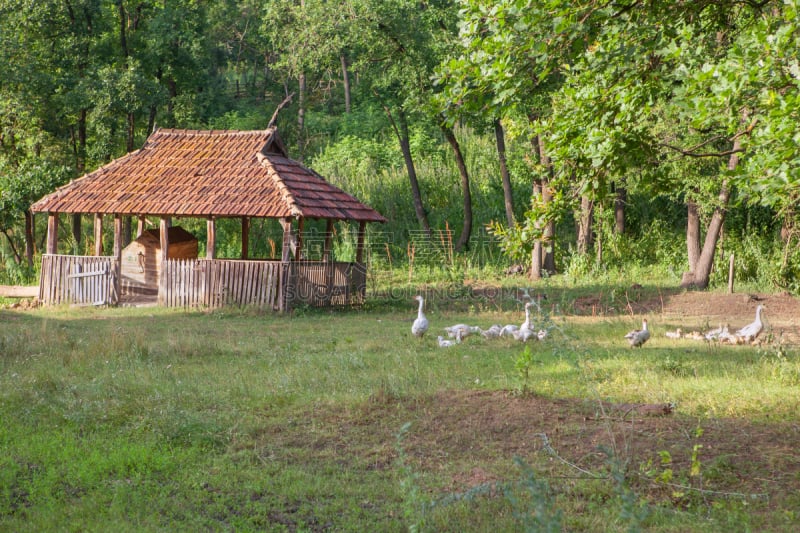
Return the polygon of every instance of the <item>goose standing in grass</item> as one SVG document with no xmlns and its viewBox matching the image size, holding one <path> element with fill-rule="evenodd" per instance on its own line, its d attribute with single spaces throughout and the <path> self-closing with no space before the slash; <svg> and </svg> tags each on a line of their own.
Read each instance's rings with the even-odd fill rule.
<svg viewBox="0 0 800 533">
<path fill-rule="evenodd" d="M 428 329 L 429 323 L 423 312 L 424 299 L 420 294 L 414 297 L 419 302 L 418 313 L 417 317 L 414 321 L 411 328 L 412 334 L 419 338 L 422 338 Z"/>
<path fill-rule="evenodd" d="M 480 328 L 476 326 L 471 326 L 464 324 L 456 324 L 456 325 L 444 328 L 449 338 L 453 338 L 464 339 L 472 333 L 476 333 L 480 331 Z"/>
<path fill-rule="evenodd" d="M 625 338 L 629 340 L 631 347 L 641 347 L 650 337 L 650 333 L 648 329 L 648 324 L 646 319 L 642 319 L 642 329 L 638 330 L 634 330 L 625 335 Z"/>
<path fill-rule="evenodd" d="M 756 339 L 763 329 L 763 324 L 761 318 L 762 310 L 764 309 L 763 305 L 758 305 L 756 309 L 756 316 L 754 322 L 751 323 L 735 332 L 735 336 L 740 337 L 746 342 L 750 342 Z"/>
<path fill-rule="evenodd" d="M 527 302 L 525 305 L 525 321 L 520 326 L 520 330 L 525 329 L 531 329 L 530 312 L 531 302 Z"/>
</svg>

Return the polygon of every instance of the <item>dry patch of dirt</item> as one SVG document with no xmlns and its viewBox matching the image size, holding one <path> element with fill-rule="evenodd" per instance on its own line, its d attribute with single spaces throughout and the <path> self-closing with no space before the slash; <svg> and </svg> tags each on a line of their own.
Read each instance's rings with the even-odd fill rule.
<svg viewBox="0 0 800 533">
<path fill-rule="evenodd" d="M 673 496 L 678 487 L 665 485 L 639 472 L 650 460 L 656 468 L 660 465 L 659 451 L 670 452 L 676 484 L 681 476 L 688 478 L 694 446 L 698 445 L 704 492 L 687 490 L 684 498 L 697 497 L 709 501 L 718 498 L 741 498 L 762 503 L 761 512 L 784 508 L 800 484 L 800 458 L 793 447 L 800 437 L 800 425 L 787 422 L 759 423 L 738 419 L 700 420 L 655 409 L 637 409 L 636 404 L 614 405 L 574 399 L 550 399 L 533 396 L 519 396 L 500 391 L 465 391 L 455 390 L 423 398 L 405 399 L 379 398 L 350 412 L 324 409 L 307 413 L 305 427 L 287 433 L 284 427 L 269 435 L 269 440 L 313 450 L 315 456 L 351 458 L 368 470 L 393 468 L 397 459 L 397 433 L 403 422 L 413 423 L 401 443 L 405 459 L 416 471 L 436 473 L 450 480 L 447 486 L 431 488 L 434 492 L 462 492 L 497 482 L 518 479 L 521 474 L 512 467 L 512 458 L 520 457 L 557 485 L 568 479 L 577 480 L 589 473 L 607 476 L 609 451 L 625 465 L 638 493 L 659 501 L 670 500 L 677 506 L 685 504 Z M 689 482 L 700 489 L 697 476 Z"/>
</svg>

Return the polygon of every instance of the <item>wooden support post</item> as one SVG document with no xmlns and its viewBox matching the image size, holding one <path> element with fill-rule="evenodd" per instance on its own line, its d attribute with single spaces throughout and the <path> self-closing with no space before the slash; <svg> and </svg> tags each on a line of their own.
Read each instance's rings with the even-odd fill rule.
<svg viewBox="0 0 800 533">
<path fill-rule="evenodd" d="M 102 227 L 103 221 L 103 215 L 97 212 L 94 217 L 94 255 L 99 256 L 103 255 L 103 231 Z"/>
<path fill-rule="evenodd" d="M 249 251 L 249 217 L 241 217 L 241 237 L 242 241 L 241 246 L 241 259 L 248 259 Z"/>
<path fill-rule="evenodd" d="M 207 219 L 207 233 L 206 256 L 207 259 L 214 259 L 215 255 L 216 242 L 215 221 L 214 216 L 209 216 Z"/>
<path fill-rule="evenodd" d="M 298 229 L 296 239 L 295 261 L 300 261 L 302 258 L 302 236 L 304 225 L 304 218 L 298 218 Z"/>
<path fill-rule="evenodd" d="M 280 223 L 283 229 L 283 236 L 281 254 L 281 261 L 286 262 L 290 260 L 292 255 L 293 238 L 292 231 L 292 219 L 287 217 L 280 220 Z"/>
<path fill-rule="evenodd" d="M 334 222 L 332 219 L 328 219 L 326 225 L 324 245 L 323 252 L 323 262 L 330 262 L 331 258 L 332 238 L 333 238 Z"/>
<path fill-rule="evenodd" d="M 363 263 L 363 256 L 365 239 L 366 221 L 360 221 L 359 226 L 357 239 L 356 258 L 356 263 Z"/>
<path fill-rule="evenodd" d="M 114 230 L 113 253 L 113 258 L 121 260 L 121 256 L 123 245 L 123 220 L 121 215 L 115 213 L 114 218 Z"/>
<path fill-rule="evenodd" d="M 118 303 L 121 292 L 121 260 L 123 245 L 124 231 L 123 227 L 124 223 L 123 218 L 120 214 L 114 214 L 114 230 L 113 253 L 112 267 L 114 271 L 113 284 L 113 295 L 108 303 L 113 304 Z M 129 223 L 131 218 L 126 217 Z M 127 228 L 130 229 L 130 224 Z"/>
<path fill-rule="evenodd" d="M 139 215 L 138 218 L 137 228 L 137 232 L 136 236 L 137 238 L 141 236 L 145 230 L 146 222 L 146 217 L 143 215 Z"/>
<path fill-rule="evenodd" d="M 728 287 L 728 292 L 732 294 L 734 291 L 734 255 L 732 252 L 729 259 L 729 264 Z"/>
<path fill-rule="evenodd" d="M 168 230 L 170 226 L 170 221 L 169 217 L 160 217 L 159 233 L 161 252 L 161 269 L 163 270 L 165 263 L 168 258 L 169 245 L 169 241 Z"/>
<path fill-rule="evenodd" d="M 46 254 L 57 254 L 58 228 L 58 213 L 50 212 L 48 214 L 48 228 L 47 239 Z"/>
</svg>

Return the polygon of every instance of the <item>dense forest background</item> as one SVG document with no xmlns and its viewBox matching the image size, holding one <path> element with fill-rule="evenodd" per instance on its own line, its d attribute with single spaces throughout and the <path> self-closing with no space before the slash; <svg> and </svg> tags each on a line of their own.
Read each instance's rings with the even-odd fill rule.
<svg viewBox="0 0 800 533">
<path fill-rule="evenodd" d="M 263 129 L 283 101 L 277 125 L 293 156 L 385 215 L 390 223 L 370 228 L 371 261 L 392 268 L 408 268 L 414 261 L 447 266 L 446 272 L 476 269 L 491 275 L 519 263 L 533 280 L 557 274 L 584 278 L 610 271 L 659 276 L 676 285 L 701 287 L 725 282 L 732 253 L 738 279 L 771 289 L 800 291 L 797 206 L 800 180 L 800 3 L 796 0 L 650 1 L 396 0 L 162 0 L 0 0 L 0 283 L 35 283 L 46 221 L 29 213 L 30 204 L 56 187 L 141 146 L 154 128 Z M 82 253 L 92 249 L 89 224 L 63 224 L 65 252 Z M 267 257 L 276 239 L 266 221 L 252 228 L 251 252 Z M 237 256 L 237 225 L 222 222 L 217 236 L 219 256 Z M 338 225 L 336 254 L 344 258 L 352 247 L 352 229 Z M 205 222 L 179 221 L 204 241 Z"/>
</svg>

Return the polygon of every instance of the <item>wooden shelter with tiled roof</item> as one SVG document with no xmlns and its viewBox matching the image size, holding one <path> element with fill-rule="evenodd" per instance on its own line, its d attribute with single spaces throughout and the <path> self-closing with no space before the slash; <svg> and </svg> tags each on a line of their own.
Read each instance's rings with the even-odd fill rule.
<svg viewBox="0 0 800 533">
<path fill-rule="evenodd" d="M 342 277 L 365 275 L 363 256 L 365 225 L 370 222 L 386 222 L 383 216 L 300 163 L 289 158 L 275 127 L 260 131 L 208 131 L 161 129 L 153 133 L 141 148 L 67 184 L 33 204 L 32 211 L 48 213 L 48 237 L 39 294 L 45 302 L 74 301 L 88 297 L 75 287 L 89 285 L 90 273 L 104 272 L 109 285 L 106 299 L 113 300 L 120 295 L 119 276 L 122 245 L 122 217 L 138 217 L 140 236 L 147 216 L 159 218 L 160 251 L 165 267 L 158 285 L 159 303 L 170 305 L 219 305 L 230 303 L 286 308 L 297 302 L 316 304 L 354 303 L 363 299 L 364 288 L 360 277 L 354 286 Z M 57 255 L 58 214 L 93 214 L 95 222 L 95 256 L 84 265 L 73 256 Z M 190 263 L 169 260 L 169 228 L 173 217 L 203 218 L 207 219 L 206 259 Z M 281 261 L 248 261 L 249 222 L 251 218 L 279 219 L 283 228 Z M 242 259 L 227 261 L 215 259 L 215 221 L 220 218 L 239 218 L 242 225 Z M 330 262 L 331 238 L 334 220 L 359 222 L 356 263 L 343 264 Z M 301 261 L 303 222 L 307 219 L 327 219 L 323 262 Z M 102 253 L 102 219 L 108 215 L 114 216 L 114 252 L 105 268 L 96 264 Z M 309 286 L 314 294 L 299 294 L 301 286 Z"/>
</svg>

